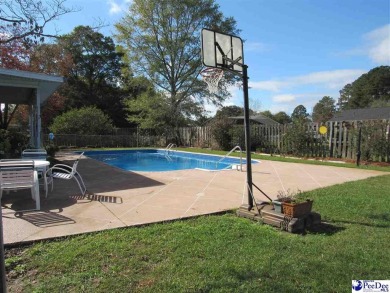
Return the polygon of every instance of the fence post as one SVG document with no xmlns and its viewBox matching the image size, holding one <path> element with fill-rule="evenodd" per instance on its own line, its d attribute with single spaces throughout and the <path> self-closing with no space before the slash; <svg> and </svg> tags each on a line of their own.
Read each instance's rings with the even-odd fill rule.
<svg viewBox="0 0 390 293">
<path fill-rule="evenodd" d="M 346 158 L 347 156 L 347 137 L 348 133 L 346 125 L 344 123 L 343 128 L 343 137 L 342 154 L 342 158 Z"/>
<path fill-rule="evenodd" d="M 337 153 L 338 157 L 341 157 L 342 151 L 342 137 L 343 133 L 342 122 L 338 122 L 338 138 Z"/>
<path fill-rule="evenodd" d="M 332 121 L 330 125 L 329 143 L 329 157 L 335 157 L 336 144 L 336 140 L 335 137 L 337 134 L 336 127 L 336 123 L 338 122 Z"/>
<path fill-rule="evenodd" d="M 356 157 L 357 155 L 357 159 L 356 163 L 358 167 L 360 165 L 361 151 L 361 142 L 362 126 L 360 121 L 360 126 L 358 121 L 357 123 L 359 127 L 358 139 L 357 146 L 357 152 Z"/>
<path fill-rule="evenodd" d="M 347 151 L 346 158 L 348 159 L 352 159 L 353 149 L 353 133 L 352 129 L 353 125 L 350 124 L 349 127 L 350 127 L 348 132 L 347 145 Z"/>
</svg>

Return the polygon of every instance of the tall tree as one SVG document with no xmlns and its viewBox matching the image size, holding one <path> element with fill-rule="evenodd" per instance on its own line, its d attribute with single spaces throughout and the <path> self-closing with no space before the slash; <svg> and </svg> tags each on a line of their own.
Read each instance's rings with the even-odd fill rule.
<svg viewBox="0 0 390 293">
<path fill-rule="evenodd" d="M 259 113 L 262 114 L 264 116 L 274 120 L 274 116 L 269 110 L 265 110 L 267 111 L 263 111 Z"/>
<path fill-rule="evenodd" d="M 308 120 L 309 115 L 307 112 L 306 108 L 302 105 L 298 105 L 293 111 L 292 115 L 291 116 L 293 122 L 304 122 Z"/>
<path fill-rule="evenodd" d="M 233 105 L 231 106 L 225 106 L 218 110 L 217 111 L 215 117 L 215 118 L 228 117 L 240 116 L 244 115 L 244 110 L 243 108 L 238 106 Z"/>
<path fill-rule="evenodd" d="M 291 118 L 286 112 L 282 111 L 279 112 L 273 115 L 273 119 L 279 123 L 282 124 L 288 124 L 292 122 Z"/>
<path fill-rule="evenodd" d="M 335 100 L 332 98 L 328 96 L 324 96 L 314 107 L 313 109 L 312 118 L 313 121 L 318 123 L 325 122 L 332 118 L 336 110 L 335 104 Z"/>
<path fill-rule="evenodd" d="M 121 87 L 123 83 L 121 70 L 124 65 L 122 58 L 123 54 L 117 51 L 113 39 L 95 31 L 90 26 L 78 26 L 69 34 L 64 36 L 58 41 L 58 45 L 65 53 L 60 53 L 64 56 L 68 56 L 72 59 L 71 66 L 67 75 L 67 83 L 61 92 L 68 98 L 67 109 L 95 105 L 112 119 L 115 125 L 120 127 L 127 126 L 126 115 L 124 111 L 123 102 L 126 96 Z"/>
<path fill-rule="evenodd" d="M 66 49 L 57 42 L 56 43 L 46 44 L 42 44 L 35 47 L 31 54 L 30 59 L 30 69 L 35 72 L 62 76 L 69 77 L 72 69 L 75 66 L 71 54 L 65 50 Z"/>
<path fill-rule="evenodd" d="M 159 130 L 164 128 L 165 124 L 164 122 L 169 114 L 169 108 L 164 99 L 161 98 L 162 93 L 157 92 L 155 91 L 152 83 L 144 77 L 139 77 L 132 80 L 130 86 L 139 90 L 133 97 L 126 99 L 124 103 L 127 110 L 127 120 L 138 125 L 142 128 L 151 128 Z"/>
<path fill-rule="evenodd" d="M 337 105 L 338 106 L 338 110 L 342 110 L 347 108 L 348 103 L 352 96 L 352 85 L 350 84 L 346 84 L 343 89 L 339 91 L 340 94 L 339 99 Z"/>
<path fill-rule="evenodd" d="M 121 73 L 121 68 L 123 65 L 121 58 L 121 53 L 116 52 L 115 45 L 113 41 L 110 37 L 106 37 L 100 33 L 95 31 L 90 26 L 78 26 L 69 34 L 62 37 L 59 43 L 70 55 L 73 61 L 73 66 L 70 72 L 70 82 L 77 86 L 80 83 L 86 86 L 82 91 L 82 96 L 80 100 L 74 95 L 74 103 L 78 106 L 86 106 L 85 103 L 90 104 L 99 104 L 99 100 L 103 100 L 102 91 L 105 87 L 116 87 L 120 81 Z"/>
<path fill-rule="evenodd" d="M 373 69 L 366 73 L 361 76 L 351 84 L 346 85 L 340 92 L 343 101 L 346 101 L 345 108 L 366 108 L 376 104 L 387 103 L 390 99 L 390 66 L 380 66 Z"/>
<path fill-rule="evenodd" d="M 0 32 L 4 37 L 0 40 L 0 44 L 8 43 L 17 40 L 22 40 L 26 44 L 36 44 L 39 42 L 43 42 L 45 37 L 55 37 L 55 34 L 49 34 L 45 32 L 45 27 L 50 23 L 57 19 L 63 15 L 75 11 L 73 8 L 67 8 L 64 4 L 67 0 L 42 0 L 38 1 L 34 0 L 4 0 L 0 2 L 1 6 L 0 13 Z M 16 28 L 16 30 L 9 31 L 10 26 Z"/>
<path fill-rule="evenodd" d="M 0 67 L 2 68 L 23 70 L 27 70 L 29 66 L 29 59 L 31 52 L 31 50 L 27 48 L 22 40 L 17 39 L 0 44 L 1 48 L 0 53 Z M 0 42 L 7 38 L 7 33 L 0 33 Z M 8 25 L 8 31 L 19 31 L 18 29 Z"/>
<path fill-rule="evenodd" d="M 118 32 L 117 37 L 127 51 L 135 72 L 147 76 L 157 87 L 165 93 L 161 98 L 165 100 L 164 104 L 168 105 L 170 113 L 166 122 L 171 127 L 179 126 L 184 116 L 201 113 L 200 108 L 205 97 L 218 104 L 230 94 L 224 86 L 219 95 L 211 95 L 207 93 L 205 83 L 198 79 L 202 66 L 200 58 L 200 32 L 203 27 L 210 27 L 228 33 L 237 34 L 236 23 L 232 17 L 226 18 L 219 10 L 219 5 L 212 0 L 185 0 L 181 1 L 171 0 L 133 0 L 128 13 L 116 26 Z"/>
</svg>

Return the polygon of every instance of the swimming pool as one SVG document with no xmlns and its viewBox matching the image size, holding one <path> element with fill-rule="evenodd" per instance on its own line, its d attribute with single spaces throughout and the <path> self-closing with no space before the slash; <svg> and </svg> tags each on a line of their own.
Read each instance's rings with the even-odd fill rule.
<svg viewBox="0 0 390 293">
<path fill-rule="evenodd" d="M 166 150 L 147 149 L 143 150 L 94 151 L 88 151 L 84 152 L 84 155 L 91 158 L 122 169 L 128 171 L 144 171 L 149 172 L 166 171 L 190 169 L 221 170 L 230 168 L 231 170 L 233 164 L 238 166 L 240 163 L 240 159 L 227 157 L 221 162 L 217 163 L 222 158 L 221 156 L 193 153 L 170 150 L 168 153 Z M 247 160 L 243 159 L 243 164 L 245 164 Z M 257 163 L 256 161 L 252 161 L 252 163 Z"/>
</svg>

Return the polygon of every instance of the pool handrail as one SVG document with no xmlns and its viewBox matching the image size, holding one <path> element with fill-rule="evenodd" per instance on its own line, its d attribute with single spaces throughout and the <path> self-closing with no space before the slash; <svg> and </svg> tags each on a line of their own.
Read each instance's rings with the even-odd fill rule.
<svg viewBox="0 0 390 293">
<path fill-rule="evenodd" d="M 237 149 L 241 150 L 240 151 L 240 170 L 242 173 L 242 151 L 241 147 L 237 145 L 238 146 L 236 146 L 231 150 L 222 158 L 216 163 L 216 166 L 227 157 L 233 152 Z"/>
<path fill-rule="evenodd" d="M 169 152 L 175 145 L 177 148 L 177 145 L 173 143 L 169 143 L 171 144 L 168 144 L 165 150 L 167 151 L 165 152 L 169 154 Z"/>
</svg>

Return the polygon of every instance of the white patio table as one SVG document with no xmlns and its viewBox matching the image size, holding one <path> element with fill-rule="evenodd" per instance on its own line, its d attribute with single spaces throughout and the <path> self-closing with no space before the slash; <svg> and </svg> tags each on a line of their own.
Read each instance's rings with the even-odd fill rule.
<svg viewBox="0 0 390 293">
<path fill-rule="evenodd" d="M 47 178 L 46 173 L 50 164 L 50 162 L 45 160 L 23 159 L 2 159 L 0 162 L 3 161 L 26 161 L 26 160 L 30 161 L 34 161 L 34 168 L 38 173 L 42 171 L 44 183 L 43 184 L 45 192 L 45 197 L 47 197 L 48 190 L 47 183 Z"/>
</svg>

